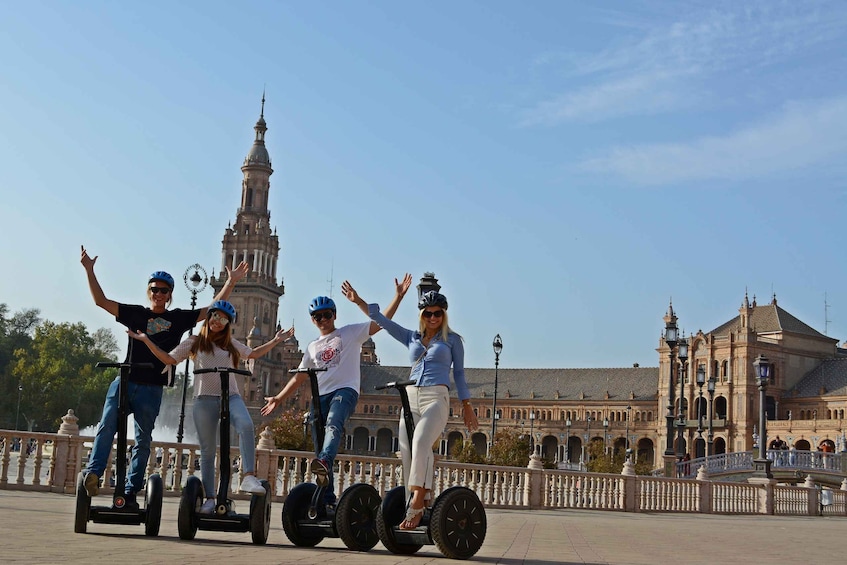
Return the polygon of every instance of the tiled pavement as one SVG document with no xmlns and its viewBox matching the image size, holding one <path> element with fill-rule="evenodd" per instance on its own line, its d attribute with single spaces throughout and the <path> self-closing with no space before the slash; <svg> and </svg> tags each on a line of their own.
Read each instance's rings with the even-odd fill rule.
<svg viewBox="0 0 847 565">
<path fill-rule="evenodd" d="M 487 510 L 488 528 L 485 544 L 471 561 L 504 564 L 699 564 L 734 563 L 803 564 L 832 563 L 843 558 L 839 547 L 847 525 L 845 518 L 704 515 L 688 514 L 639 514 L 581 510 L 572 511 Z M 314 548 L 297 548 L 285 536 L 280 523 L 281 504 L 274 504 L 269 540 L 265 547 L 251 544 L 250 534 L 198 531 L 196 539 L 189 542 L 178 539 L 176 522 L 178 498 L 165 498 L 160 536 L 145 537 L 143 526 L 125 526 L 88 523 L 88 534 L 73 533 L 74 496 L 24 491 L 0 490 L 0 560 L 4 563 L 175 563 L 248 563 L 252 565 L 274 563 L 367 565 L 456 563 L 443 557 L 434 546 L 426 546 L 414 556 L 389 554 L 380 543 L 368 553 L 349 552 L 338 539 L 326 539 Z"/>
</svg>

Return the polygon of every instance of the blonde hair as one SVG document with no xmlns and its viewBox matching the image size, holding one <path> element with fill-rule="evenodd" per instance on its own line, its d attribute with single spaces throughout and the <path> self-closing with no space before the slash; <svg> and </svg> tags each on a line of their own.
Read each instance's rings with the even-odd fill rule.
<svg viewBox="0 0 847 565">
<path fill-rule="evenodd" d="M 213 344 L 229 353 L 232 361 L 232 367 L 237 368 L 240 360 L 240 354 L 235 348 L 232 342 L 232 322 L 228 323 L 221 332 L 212 333 L 209 328 L 209 319 L 207 314 L 207 318 L 204 322 L 190 350 L 190 357 L 194 359 L 198 351 L 209 353 L 213 351 Z"/>
<path fill-rule="evenodd" d="M 440 334 L 441 341 L 447 342 L 450 333 L 455 333 L 449 327 L 447 310 L 442 308 L 442 322 L 437 334 Z M 423 316 L 424 309 L 419 310 L 419 329 L 421 336 L 425 335 L 426 326 L 425 323 L 425 319 Z"/>
</svg>

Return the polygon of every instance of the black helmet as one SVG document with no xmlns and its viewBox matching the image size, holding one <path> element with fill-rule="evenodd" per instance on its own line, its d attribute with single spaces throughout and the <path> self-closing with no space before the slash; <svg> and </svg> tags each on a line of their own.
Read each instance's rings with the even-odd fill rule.
<svg viewBox="0 0 847 565">
<path fill-rule="evenodd" d="M 437 306 L 446 310 L 449 305 L 445 296 L 433 290 L 431 290 L 423 294 L 420 299 L 418 305 L 419 309 L 422 310 L 427 307 Z"/>
</svg>

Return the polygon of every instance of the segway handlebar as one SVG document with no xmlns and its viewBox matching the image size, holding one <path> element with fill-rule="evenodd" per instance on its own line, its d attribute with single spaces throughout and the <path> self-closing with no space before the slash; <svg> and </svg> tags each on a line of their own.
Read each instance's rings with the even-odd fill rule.
<svg viewBox="0 0 847 565">
<path fill-rule="evenodd" d="M 149 369 L 153 369 L 154 367 L 153 363 L 147 362 L 136 363 L 116 362 L 97 362 L 95 367 L 100 368 L 128 368 Z"/>
<path fill-rule="evenodd" d="M 417 380 L 398 380 L 381 385 L 377 385 L 373 388 L 376 390 L 383 390 L 389 388 L 398 388 L 417 384 Z"/>
<path fill-rule="evenodd" d="M 215 367 L 213 368 L 206 368 L 196 369 L 193 371 L 195 375 L 199 374 L 212 373 L 220 373 L 224 372 L 228 373 L 232 373 L 249 376 L 252 375 L 252 372 L 248 370 L 232 368 L 230 367 Z"/>
<path fill-rule="evenodd" d="M 300 373 L 313 373 L 322 372 L 327 370 L 327 368 L 294 368 L 296 369 L 291 369 L 287 372 L 293 374 Z"/>
</svg>

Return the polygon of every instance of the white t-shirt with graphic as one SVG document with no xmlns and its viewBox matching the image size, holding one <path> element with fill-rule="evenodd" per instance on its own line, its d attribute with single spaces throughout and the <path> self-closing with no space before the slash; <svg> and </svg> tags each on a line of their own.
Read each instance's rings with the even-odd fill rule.
<svg viewBox="0 0 847 565">
<path fill-rule="evenodd" d="M 195 369 L 223 367 L 232 367 L 232 359 L 229 352 L 213 344 L 213 350 L 209 352 L 198 351 L 193 361 Z M 194 396 L 221 396 L 220 373 L 207 373 L 194 376 Z M 189 357 L 190 350 L 197 336 L 189 336 L 168 354 L 178 362 L 183 361 Z M 242 359 L 246 359 L 253 349 L 233 338 L 232 343 Z M 240 394 L 235 373 L 229 373 L 229 388 L 230 396 Z"/>
<path fill-rule="evenodd" d="M 370 322 L 359 324 L 354 324 L 341 327 L 329 334 L 321 336 L 308 344 L 299 368 L 327 368 L 325 372 L 318 372 L 319 394 L 324 395 L 345 387 L 360 392 L 361 377 L 360 373 L 361 347 L 370 337 Z"/>
</svg>

